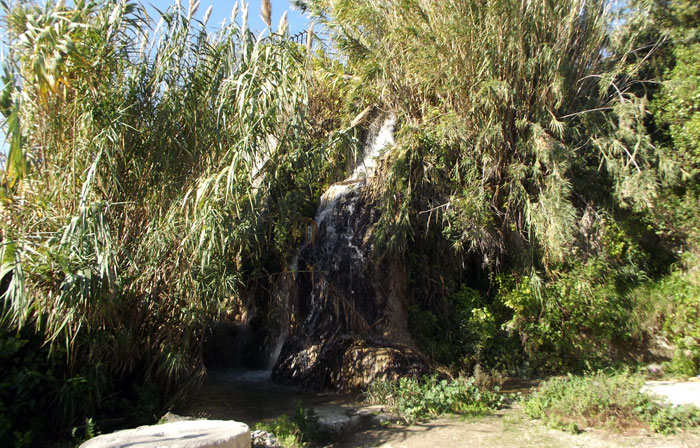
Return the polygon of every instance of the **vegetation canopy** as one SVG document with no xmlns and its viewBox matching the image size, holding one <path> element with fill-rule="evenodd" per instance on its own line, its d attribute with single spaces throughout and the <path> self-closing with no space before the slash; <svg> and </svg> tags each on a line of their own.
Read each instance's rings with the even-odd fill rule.
<svg viewBox="0 0 700 448">
<path fill-rule="evenodd" d="M 137 2 L 79 1 L 68 7 L 64 2 L 2 2 L 9 54 L 4 65 L 3 112 L 7 118 L 10 147 L 0 193 L 2 228 L 0 245 L 3 329 L 35 332 L 51 346 L 55 357 L 65 357 L 65 367 L 53 373 L 61 386 L 44 398 L 62 425 L 110 406 L 118 410 L 124 397 L 159 403 L 159 397 L 175 398 L 202 377 L 201 349 L 206 325 L 224 314 L 234 315 L 246 306 L 243 283 L 266 275 L 264 259 L 291 246 L 298 238 L 320 186 L 327 154 L 311 136 L 306 115 L 309 109 L 307 59 L 303 49 L 287 40 L 286 24 L 255 37 L 247 27 L 248 4 L 236 4 L 229 25 L 214 33 L 208 30 L 206 22 L 193 19 L 198 3 L 185 8 L 179 3 L 163 12 L 156 25 Z"/>
<path fill-rule="evenodd" d="M 649 208 L 666 173 L 660 169 L 663 154 L 651 143 L 643 125 L 648 101 L 634 94 L 635 74 L 640 64 L 629 64 L 629 55 L 637 49 L 612 44 L 609 25 L 614 17 L 604 2 L 583 0 L 556 2 L 486 1 L 431 2 L 427 1 L 351 2 L 341 0 L 312 2 L 307 6 L 331 18 L 327 21 L 356 79 L 355 93 L 362 101 L 399 111 L 401 127 L 396 148 L 389 156 L 377 194 L 383 198 L 386 246 L 405 251 L 411 232 L 434 221 L 457 250 L 478 251 L 487 266 L 498 267 L 510 258 L 527 268 L 549 268 L 584 248 L 576 241 L 585 209 L 590 208 L 597 219 L 609 207 Z"/>
<path fill-rule="evenodd" d="M 203 379 L 203 343 L 216 322 L 257 323 L 253 339 L 266 349 L 247 354 L 253 364 L 262 366 L 284 324 L 276 279 L 294 268 L 294 257 L 315 231 L 314 215 L 324 189 L 348 176 L 367 133 L 368 116 L 396 115 L 395 146 L 382 150 L 376 173 L 362 192 L 372 218 L 371 257 L 391 260 L 408 287 L 400 302 L 414 341 L 432 363 L 468 373 L 485 367 L 513 375 L 584 370 L 647 360 L 654 340 L 673 344 L 669 371 L 695 375 L 700 367 L 698 280 L 698 149 L 700 6 L 688 0 L 453 0 L 295 0 L 329 35 L 318 45 L 310 29 L 306 46 L 289 41 L 286 18 L 274 27 L 268 0 L 261 11 L 268 28 L 255 37 L 248 27 L 249 5 L 237 2 L 227 25 L 216 31 L 195 17 L 199 3 L 176 3 L 153 19 L 136 0 L 0 1 L 5 44 L 0 101 L 9 148 L 0 178 L 0 368 L 0 438 L 16 445 L 31 445 L 44 428 L 83 428 L 86 434 L 127 414 L 146 421 Z M 385 392 L 415 418 L 453 411 L 433 399 L 469 391 L 466 402 L 455 399 L 453 406 L 485 411 L 496 405 L 473 384 L 433 380 L 378 385 L 373 393 Z"/>
</svg>

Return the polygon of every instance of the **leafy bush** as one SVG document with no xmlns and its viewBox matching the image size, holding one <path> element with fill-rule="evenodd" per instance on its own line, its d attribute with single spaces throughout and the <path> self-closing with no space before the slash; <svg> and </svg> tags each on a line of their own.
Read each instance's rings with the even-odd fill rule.
<svg viewBox="0 0 700 448">
<path fill-rule="evenodd" d="M 697 254 L 686 253 L 681 260 L 668 276 L 641 286 L 630 292 L 636 299 L 634 316 L 637 322 L 638 331 L 649 340 L 660 336 L 675 345 L 674 357 L 668 366 L 671 373 L 680 375 L 693 376 L 700 373 L 700 300 L 700 267 Z"/>
<path fill-rule="evenodd" d="M 478 253 L 483 264 L 495 269 L 506 261 L 526 268 L 560 262 L 571 256 L 583 207 L 593 202 L 643 209 L 651 205 L 662 174 L 655 167 L 661 155 L 652 145 L 643 125 L 646 112 L 644 99 L 632 91 L 635 69 L 626 58 L 635 47 L 611 45 L 610 33 L 613 16 L 603 3 L 587 0 L 520 2 L 516 0 L 433 2 L 390 0 L 378 7 L 372 0 L 301 0 L 310 9 L 327 17 L 327 26 L 347 61 L 347 70 L 353 74 L 358 109 L 373 103 L 396 112 L 401 126 L 396 135 L 396 147 L 386 155 L 387 162 L 374 187 L 383 204 L 377 232 L 382 248 L 405 253 L 418 227 L 432 221 L 459 254 Z"/>
<path fill-rule="evenodd" d="M 33 344 L 28 340 L 0 329 L 0 439 L 11 446 L 23 447 L 31 445 L 46 426 L 50 424 L 51 416 L 46 413 L 52 394 L 56 390 L 58 380 L 55 376 L 54 366 L 47 358 L 47 350 L 40 350 L 35 340 Z"/>
<path fill-rule="evenodd" d="M 659 433 L 673 433 L 678 430 L 700 425 L 700 409 L 691 406 L 683 407 L 674 407 L 658 403 L 655 399 L 640 391 L 644 382 L 643 377 L 625 372 L 611 374 L 600 371 L 584 376 L 568 376 L 564 378 L 553 378 L 541 384 L 538 390 L 524 400 L 524 411 L 530 418 L 542 420 L 547 426 L 577 432 L 586 427 L 603 427 L 620 431 L 641 426 L 647 426 Z"/>
<path fill-rule="evenodd" d="M 395 408 L 402 417 L 408 422 L 428 419 L 442 414 L 483 415 L 490 413 L 504 402 L 504 397 L 498 394 L 498 386 L 492 390 L 483 390 L 477 387 L 474 377 L 467 378 L 461 377 L 451 380 L 439 379 L 434 375 L 419 380 L 408 378 L 402 378 L 397 382 L 391 382 L 384 380 L 375 380 L 364 394 L 365 400 L 372 404 L 382 404 Z"/>
<path fill-rule="evenodd" d="M 626 354 L 641 343 L 633 324 L 632 314 L 636 298 L 628 292 L 647 278 L 644 269 L 648 256 L 620 225 L 611 218 L 602 215 L 591 225 L 585 246 L 592 246 L 596 249 L 570 262 L 552 267 L 545 275 L 533 271 L 529 276 L 501 275 L 495 278 L 498 288 L 497 300 L 511 311 L 511 319 L 503 325 L 510 330 L 518 332 L 530 364 L 535 369 L 552 372 L 601 368 L 625 359 Z M 623 350 L 615 349 L 624 346 Z"/>
<path fill-rule="evenodd" d="M 318 419 L 313 409 L 306 409 L 299 405 L 297 412 L 291 416 L 283 415 L 270 422 L 259 422 L 254 426 L 255 430 L 263 430 L 271 433 L 275 435 L 281 445 L 285 448 L 300 448 L 308 446 L 311 442 L 320 442 L 328 439 L 328 435 L 323 433 L 320 428 L 318 423 Z"/>
<path fill-rule="evenodd" d="M 519 342 L 500 329 L 500 324 L 506 317 L 503 312 L 508 310 L 502 306 L 498 307 L 488 303 L 483 294 L 472 288 L 462 285 L 458 291 L 432 305 L 432 309 L 424 309 L 415 303 L 408 308 L 409 327 L 412 334 L 422 351 L 436 361 L 449 366 L 456 371 L 472 371 L 478 364 L 490 369 L 509 370 L 519 361 Z"/>
<path fill-rule="evenodd" d="M 254 427 L 255 430 L 263 430 L 275 435 L 281 445 L 286 448 L 300 448 L 307 445 L 302 440 L 302 435 L 298 426 L 286 415 L 283 415 L 268 423 L 257 423 Z"/>
<path fill-rule="evenodd" d="M 441 285 L 442 298 L 418 299 L 408 313 L 418 344 L 434 359 L 451 364 L 493 363 L 501 355 L 495 347 L 521 339 L 530 363 L 537 369 L 558 370 L 601 367 L 623 356 L 607 348 L 636 345 L 629 323 L 633 305 L 626 291 L 650 275 L 648 254 L 644 254 L 632 224 L 639 226 L 639 216 L 652 210 L 661 186 L 674 182 L 669 154 L 653 144 L 647 130 L 649 104 L 638 78 L 644 58 L 636 58 L 635 38 L 642 29 L 626 29 L 627 35 L 617 34 L 619 20 L 608 7 L 610 3 L 581 0 L 520 2 L 516 0 L 435 2 L 391 0 L 378 5 L 371 0 L 304 0 L 300 2 L 325 19 L 352 76 L 357 109 L 377 104 L 398 114 L 396 145 L 387 153 L 372 190 L 380 205 L 376 247 L 409 256 L 431 228 L 446 243 L 427 250 L 449 245 L 461 263 L 437 263 L 421 267 L 432 273 L 430 288 Z M 461 283 L 492 292 L 481 304 L 470 302 L 460 287 Z M 474 272 L 478 267 L 488 272 L 490 284 L 475 286 L 464 272 Z M 511 330 L 510 339 L 501 335 L 503 328 Z"/>
</svg>

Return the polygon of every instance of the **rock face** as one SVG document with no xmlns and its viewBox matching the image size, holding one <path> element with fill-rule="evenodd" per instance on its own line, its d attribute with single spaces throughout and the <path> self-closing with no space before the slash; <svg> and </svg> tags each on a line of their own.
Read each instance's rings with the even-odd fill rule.
<svg viewBox="0 0 700 448">
<path fill-rule="evenodd" d="M 349 390 L 366 387 L 375 378 L 393 379 L 403 375 L 416 375 L 425 371 L 425 362 L 417 352 L 407 327 L 407 282 L 405 266 L 401 260 L 388 257 L 378 260 L 374 252 L 373 239 L 379 216 L 377 208 L 366 193 L 366 183 L 374 174 L 378 157 L 385 147 L 393 145 L 394 115 L 386 115 L 376 121 L 365 146 L 364 159 L 357 164 L 350 178 L 331 186 L 323 195 L 315 218 L 315 229 L 310 230 L 310 241 L 300 250 L 296 261 L 295 290 L 287 296 L 293 298 L 287 306 L 289 313 L 289 330 L 271 377 L 275 382 L 315 389 Z"/>
<path fill-rule="evenodd" d="M 249 429 L 246 424 L 233 421 L 209 420 L 187 420 L 158 425 L 144 426 L 133 429 L 119 431 L 93 438 L 81 445 L 80 448 L 120 448 L 132 447 L 147 448 L 151 447 L 190 448 L 249 448 L 251 444 L 251 437 Z"/>
</svg>

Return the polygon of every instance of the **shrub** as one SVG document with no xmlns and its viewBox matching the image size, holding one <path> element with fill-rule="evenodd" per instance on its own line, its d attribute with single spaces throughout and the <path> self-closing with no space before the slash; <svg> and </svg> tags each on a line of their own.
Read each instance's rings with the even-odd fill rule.
<svg viewBox="0 0 700 448">
<path fill-rule="evenodd" d="M 504 402 L 504 397 L 498 394 L 498 386 L 491 390 L 483 390 L 477 387 L 475 379 L 462 377 L 451 380 L 439 379 L 434 375 L 419 380 L 408 378 L 402 378 L 397 382 L 390 382 L 383 380 L 377 380 L 370 384 L 368 390 L 364 392 L 365 400 L 372 404 L 381 404 L 395 408 L 405 421 L 410 422 L 417 420 L 423 420 L 445 414 L 476 415 L 485 415 L 497 408 Z"/>
<path fill-rule="evenodd" d="M 641 426 L 647 426 L 658 433 L 673 433 L 678 430 L 700 425 L 700 409 L 693 407 L 672 407 L 658 402 L 653 398 L 640 391 L 645 380 L 640 376 L 626 372 L 610 373 L 599 371 L 585 376 L 569 376 L 562 378 L 553 378 L 541 384 L 537 391 L 524 400 L 524 411 L 530 418 L 542 420 L 547 426 L 577 432 L 586 427 L 603 427 L 620 431 Z"/>
<path fill-rule="evenodd" d="M 509 337 L 500 327 L 500 323 L 505 319 L 503 306 L 495 307 L 487 301 L 483 294 L 476 290 L 463 285 L 456 292 L 432 305 L 432 309 L 424 309 L 416 304 L 411 305 L 408 310 L 409 326 L 412 334 L 422 351 L 436 361 L 449 366 L 456 371 L 470 371 L 480 364 L 490 369 L 508 370 L 519 360 L 518 342 Z"/>
<path fill-rule="evenodd" d="M 309 443 L 325 441 L 329 438 L 319 427 L 318 419 L 313 409 L 306 409 L 299 405 L 296 413 L 291 416 L 283 415 L 270 422 L 259 422 L 254 426 L 255 430 L 263 430 L 271 433 L 275 435 L 281 445 L 285 448 L 300 448 L 308 446 Z"/>
<path fill-rule="evenodd" d="M 495 277 L 498 288 L 497 301 L 510 310 L 512 317 L 504 326 L 512 331 L 517 331 L 531 366 L 542 372 L 563 372 L 571 370 L 598 369 L 626 359 L 628 352 L 641 343 L 633 323 L 632 315 L 636 298 L 628 292 L 647 278 L 644 269 L 649 256 L 643 252 L 638 243 L 630 236 L 633 232 L 626 229 L 611 217 L 602 213 L 589 227 L 586 243 L 581 247 L 595 247 L 590 251 L 566 263 L 559 264 L 542 273 L 533 270 L 529 275 L 502 275 Z"/>
<path fill-rule="evenodd" d="M 35 438 L 42 433 L 42 429 L 49 425 L 51 418 L 45 411 L 50 400 L 52 392 L 56 389 L 58 380 L 54 375 L 53 363 L 47 359 L 47 350 L 40 350 L 41 341 L 33 341 L 7 332 L 0 327 L 0 440 L 17 447 L 28 446 L 35 442 Z"/>
<path fill-rule="evenodd" d="M 283 415 L 268 423 L 263 422 L 255 424 L 254 429 L 257 430 L 263 430 L 275 435 L 281 445 L 286 448 L 299 448 L 307 445 L 302 440 L 301 432 L 298 426 L 286 415 Z"/>
<path fill-rule="evenodd" d="M 56 418 L 69 421 L 107 412 L 107 397 L 138 399 L 151 418 L 165 401 L 177 400 L 200 381 L 204 372 L 201 353 L 205 327 L 237 303 L 253 299 L 254 294 L 240 294 L 241 284 L 264 282 L 264 262 L 287 252 L 303 234 L 323 177 L 318 175 L 327 152 L 309 143 L 305 115 L 308 102 L 305 56 L 283 33 L 253 38 L 247 24 L 248 8 L 241 2 L 228 25 L 214 33 L 195 17 L 197 1 L 184 8 L 180 3 L 162 12 L 157 28 L 137 1 L 35 1 L 1 1 L 3 37 L 8 52 L 0 97 L 12 143 L 0 182 L 0 320 L 12 333 L 40 321 L 39 333 L 54 350 L 65 350 L 56 384 Z M 124 402 L 120 411 L 133 417 Z"/>
<path fill-rule="evenodd" d="M 459 254 L 478 253 L 484 265 L 496 270 L 506 259 L 526 268 L 560 262 L 571 257 L 580 216 L 586 204 L 599 203 L 642 209 L 650 206 L 662 176 L 655 166 L 662 155 L 651 145 L 643 124 L 646 112 L 645 100 L 631 91 L 637 67 L 630 67 L 628 57 L 635 47 L 611 46 L 612 15 L 604 2 L 581 0 L 520 2 L 515 0 L 434 2 L 393 0 L 383 2 L 380 8 L 372 0 L 300 0 L 312 10 L 327 17 L 327 27 L 347 61 L 347 70 L 352 73 L 359 108 L 372 103 L 396 112 L 400 124 L 394 149 L 386 154 L 386 168 L 374 183 L 382 205 L 377 234 L 380 245 L 389 250 L 405 252 L 419 227 L 432 221 Z"/>
<path fill-rule="evenodd" d="M 670 274 L 658 280 L 642 285 L 629 293 L 635 298 L 634 316 L 636 325 L 641 335 L 649 339 L 662 337 L 675 345 L 673 358 L 668 365 L 670 373 L 679 375 L 692 376 L 700 373 L 700 303 L 700 267 L 697 254 L 686 253 Z"/>
</svg>

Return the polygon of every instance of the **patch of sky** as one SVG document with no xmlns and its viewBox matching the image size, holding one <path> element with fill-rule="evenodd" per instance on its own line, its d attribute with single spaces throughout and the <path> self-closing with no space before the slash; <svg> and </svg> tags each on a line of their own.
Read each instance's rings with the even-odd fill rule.
<svg viewBox="0 0 700 448">
<path fill-rule="evenodd" d="M 229 0 L 200 0 L 200 4 L 194 17 L 201 21 L 211 5 L 212 10 L 206 26 L 212 30 L 221 29 L 222 25 L 229 24 L 231 19 L 231 12 L 236 2 Z M 274 30 L 286 10 L 290 36 L 306 30 L 310 21 L 298 11 L 292 8 L 289 0 L 271 0 L 272 12 L 271 22 Z M 267 27 L 260 15 L 262 0 L 254 0 L 249 2 L 249 27 L 256 36 Z M 156 18 L 160 15 L 156 11 L 164 11 L 175 4 L 175 0 L 153 0 L 143 2 L 147 9 L 149 15 Z M 186 9 L 189 5 L 188 0 L 182 0 L 182 7 Z"/>
</svg>

